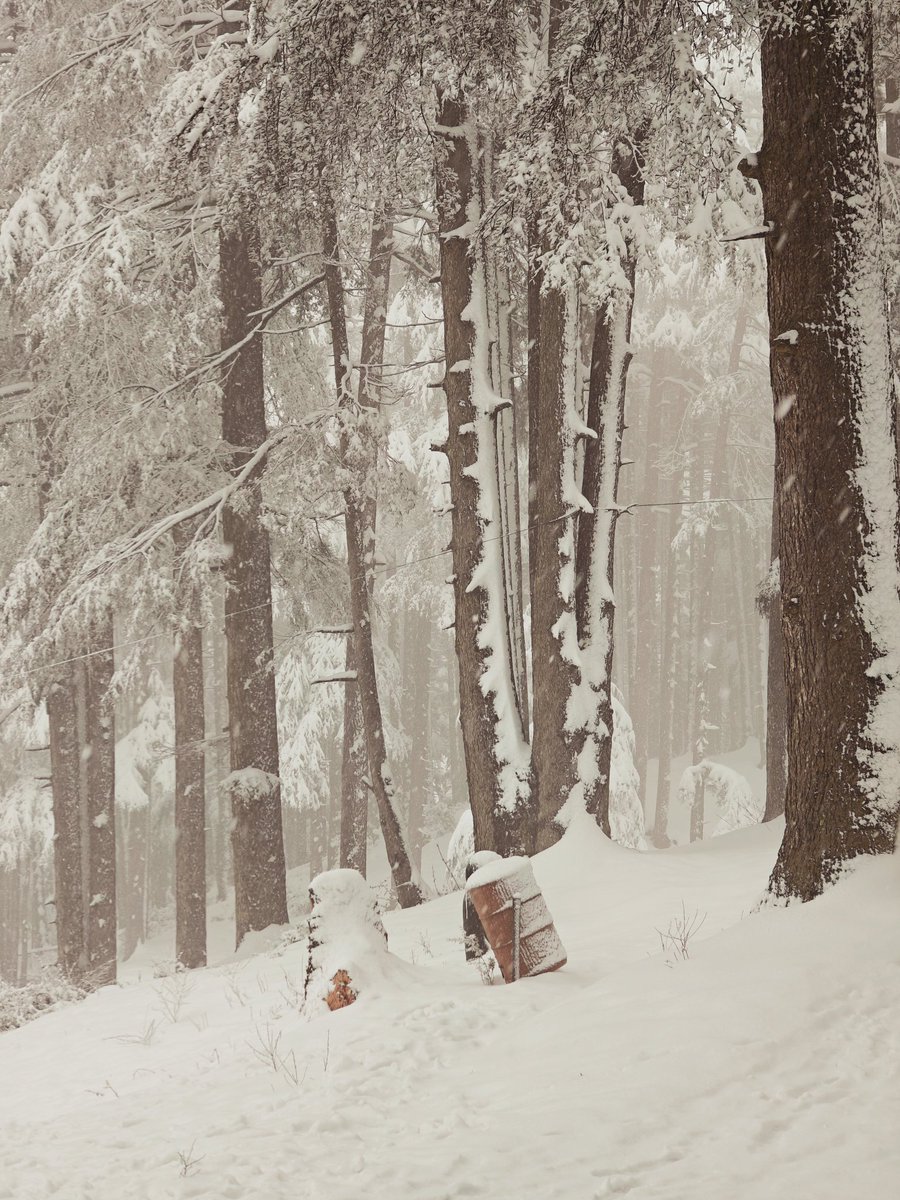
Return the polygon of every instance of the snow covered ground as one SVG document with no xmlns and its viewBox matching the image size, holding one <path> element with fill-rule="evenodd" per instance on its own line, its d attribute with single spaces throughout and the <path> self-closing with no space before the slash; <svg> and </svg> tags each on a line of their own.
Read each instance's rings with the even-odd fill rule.
<svg viewBox="0 0 900 1200">
<path fill-rule="evenodd" d="M 570 958 L 562 972 L 508 986 L 488 986 L 462 960 L 459 895 L 385 918 L 396 961 L 353 1007 L 312 1019 L 297 1012 L 304 957 L 300 942 L 274 954 L 257 944 L 200 973 L 157 979 L 132 965 L 129 980 L 0 1037 L 0 1197 L 18 1200 L 283 1200 L 449 1200 L 456 1197 L 580 1200 L 623 1195 L 649 1200 L 883 1200 L 898 1195 L 900 1096 L 900 860 L 865 861 L 846 881 L 813 905 L 753 912 L 777 849 L 780 827 L 752 828 L 692 847 L 640 854 L 609 845 L 586 819 L 533 864 Z M 703 920 L 682 960 L 659 939 L 684 912 Z"/>
</svg>

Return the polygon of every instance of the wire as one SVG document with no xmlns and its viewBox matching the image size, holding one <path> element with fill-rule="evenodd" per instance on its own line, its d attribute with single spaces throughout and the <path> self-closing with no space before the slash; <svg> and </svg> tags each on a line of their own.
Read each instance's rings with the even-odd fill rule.
<svg viewBox="0 0 900 1200">
<path fill-rule="evenodd" d="M 55 668 L 90 659 L 103 654 L 113 653 L 154 640 L 164 635 L 158 632 L 127 641 L 114 644 L 24 670 L 25 675 L 39 674 Z M 724 503 L 735 503 L 772 502 L 773 496 L 753 497 L 723 497 L 700 500 L 638 502 L 619 505 L 614 511 L 624 514 L 632 509 L 671 506 L 683 507 Z M 442 558 L 452 553 L 452 548 L 448 547 L 443 550 L 382 567 L 366 573 L 377 576 L 406 569 L 413 566 Z M 493 542 L 528 533 L 539 527 L 557 524 L 569 519 L 575 513 L 567 512 L 556 518 L 525 525 L 506 533 L 483 539 L 483 542 Z M 246 608 L 224 612 L 227 618 L 270 607 L 273 601 L 269 600 Z M 350 577 L 349 582 L 355 582 L 364 576 Z M 209 622 L 196 628 L 206 629 L 210 627 Z"/>
</svg>

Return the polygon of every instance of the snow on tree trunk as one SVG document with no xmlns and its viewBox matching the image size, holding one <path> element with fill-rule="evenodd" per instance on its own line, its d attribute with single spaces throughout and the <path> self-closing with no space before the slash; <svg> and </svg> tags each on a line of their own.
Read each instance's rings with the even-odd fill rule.
<svg viewBox="0 0 900 1200">
<path fill-rule="evenodd" d="M 422 894 L 413 876 L 409 853 L 397 810 L 393 782 L 388 764 L 374 653 L 370 601 L 374 549 L 373 506 L 365 501 L 369 489 L 373 486 L 375 433 L 370 427 L 372 399 L 364 407 L 353 394 L 336 213 L 328 197 L 323 204 L 323 248 L 325 260 L 325 280 L 331 329 L 337 400 L 342 419 L 341 450 L 347 481 L 344 491 L 345 525 L 353 639 L 370 781 L 379 812 L 381 826 L 394 886 L 402 908 L 422 903 Z M 370 286 L 379 302 L 372 301 L 372 313 L 381 312 L 385 320 L 390 272 L 389 230 L 385 227 L 380 235 L 373 232 L 373 244 L 381 247 L 370 264 Z"/>
<path fill-rule="evenodd" d="M 528 744 L 521 706 L 524 697 L 515 690 L 515 650 L 510 637 L 510 599 L 502 545 L 511 531 L 504 521 L 501 494 L 507 484 L 498 478 L 498 414 L 508 404 L 492 385 L 491 346 L 497 334 L 490 326 L 490 285 L 478 230 L 481 215 L 478 138 L 463 98 L 439 97 L 435 174 L 440 226 L 440 254 L 446 371 L 443 384 L 447 402 L 448 434 L 445 450 L 449 461 L 455 615 L 454 633 L 459 676 L 460 711 L 470 804 L 473 813 L 476 849 L 502 852 L 527 848 L 531 840 L 531 799 Z"/>
<path fill-rule="evenodd" d="M 367 862 L 367 829 L 369 796 L 368 767 L 362 712 L 358 687 L 348 683 L 344 689 L 343 730 L 341 756 L 341 794 L 339 867 L 358 871 L 365 877 Z M 345 669 L 349 675 L 358 673 L 352 633 L 346 638 Z"/>
<path fill-rule="evenodd" d="M 818 895 L 854 855 L 889 851 L 894 844 L 897 817 L 900 704 L 898 700 L 897 475 L 895 396 L 890 363 L 872 55 L 872 7 L 866 0 L 845 0 L 822 6 L 788 3 L 767 20 L 762 43 L 764 143 L 744 168 L 761 183 L 765 219 L 771 231 L 766 243 L 776 448 L 775 484 L 780 506 L 780 568 L 788 709 L 789 768 L 785 801 L 786 831 L 769 887 L 774 896 L 807 900 Z"/>
<path fill-rule="evenodd" d="M 540 383 L 536 419 L 529 433 L 529 453 L 537 458 L 535 529 L 532 542 L 531 634 L 533 669 L 533 762 L 537 799 L 536 849 L 545 849 L 561 836 L 560 816 L 579 782 L 579 754 L 584 718 L 579 695 L 581 672 L 575 610 L 576 569 L 574 519 L 577 512 L 590 510 L 576 483 L 576 442 L 586 431 L 576 409 L 576 362 L 579 348 L 577 288 L 575 282 L 561 281 L 546 286 L 540 302 Z M 589 783 L 600 768 L 593 754 L 584 771 Z"/>
<path fill-rule="evenodd" d="M 612 750 L 613 710 L 612 683 L 615 605 L 613 582 L 618 484 L 624 426 L 627 373 L 632 356 L 630 345 L 636 271 L 636 248 L 629 237 L 620 261 L 624 285 L 603 304 L 595 320 L 588 396 L 587 425 L 594 435 L 586 439 L 581 490 L 590 508 L 579 515 L 575 564 L 576 610 L 582 677 L 580 688 L 584 728 L 577 769 L 584 805 L 606 834 L 610 834 L 610 766 Z M 644 189 L 640 151 L 618 144 L 614 150 L 613 169 L 632 205 L 642 205 Z"/>
<path fill-rule="evenodd" d="M 779 503 L 777 492 L 773 502 L 771 541 L 771 565 L 767 576 L 758 592 L 757 603 L 762 614 L 767 618 L 768 630 L 766 699 L 766 800 L 764 820 L 769 821 L 781 816 L 784 812 L 788 764 L 787 759 L 787 701 L 785 689 L 781 591 L 779 575 Z"/>
<path fill-rule="evenodd" d="M 205 724 L 203 638 L 198 589 L 187 573 L 176 566 L 176 604 L 180 623 L 176 630 L 173 659 L 174 734 L 175 748 L 175 891 L 176 958 L 184 967 L 194 968 L 206 965 L 206 899 Z M 190 524 L 179 526 L 173 531 L 176 550 L 182 553 L 189 544 L 195 529 Z"/>
<path fill-rule="evenodd" d="M 226 569 L 225 633 L 231 776 L 237 787 L 227 787 L 232 807 L 232 840 L 235 886 L 236 944 L 250 931 L 288 922 L 279 773 L 279 753 L 274 676 L 269 539 L 262 522 L 261 477 L 250 478 L 223 514 L 223 538 L 230 551 Z M 219 287 L 222 304 L 222 347 L 230 347 L 246 337 L 262 306 L 262 274 L 259 226 L 244 214 L 222 228 L 219 238 Z M 228 364 L 222 376 L 222 433 L 232 453 L 232 472 L 237 474 L 267 437 L 261 334 L 254 336 Z"/>
<path fill-rule="evenodd" d="M 509 271 L 494 248 L 490 237 L 481 239 L 480 249 L 483 256 L 488 328 L 491 332 L 490 357 L 490 375 L 494 391 L 504 402 L 496 414 L 497 464 L 501 526 L 504 535 L 501 541 L 502 559 L 512 671 L 516 702 L 523 728 L 526 732 L 529 724 L 529 692 L 524 620 L 522 541 L 521 527 L 522 521 L 518 458 L 518 402 L 513 379 L 513 356 L 512 303 Z M 480 154 L 479 189 L 481 211 L 485 211 L 494 193 L 494 166 L 497 153 L 492 134 L 486 133 Z"/>
</svg>

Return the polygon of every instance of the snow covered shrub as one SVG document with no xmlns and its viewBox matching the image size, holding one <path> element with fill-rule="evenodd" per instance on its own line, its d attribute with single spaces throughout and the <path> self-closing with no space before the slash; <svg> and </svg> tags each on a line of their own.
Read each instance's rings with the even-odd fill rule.
<svg viewBox="0 0 900 1200">
<path fill-rule="evenodd" d="M 704 759 L 700 764 L 687 767 L 681 776 L 678 787 L 678 803 L 688 809 L 692 805 L 698 781 L 702 780 L 706 796 L 712 795 L 717 805 L 719 819 L 713 832 L 715 836 L 760 823 L 764 813 L 764 805 L 754 796 L 751 786 L 744 776 L 727 766 Z"/>
<path fill-rule="evenodd" d="M 610 801 L 609 814 L 612 839 L 621 845 L 636 849 L 646 849 L 644 834 L 644 815 L 639 793 L 640 777 L 634 765 L 635 739 L 634 729 L 630 716 L 622 703 L 614 693 L 612 702 L 613 720 L 613 734 L 610 775 Z"/>
<path fill-rule="evenodd" d="M 468 859 L 474 852 L 474 828 L 472 812 L 467 808 L 460 817 L 449 842 L 446 860 L 447 871 L 455 891 L 463 888 L 465 881 L 465 870 Z"/>
<path fill-rule="evenodd" d="M 321 873 L 309 884 L 312 910 L 309 920 L 309 940 L 303 1002 L 310 1012 L 320 1007 L 323 1002 L 330 1008 L 343 1007 L 353 1002 L 370 977 L 378 971 L 378 961 L 387 953 L 387 937 L 380 920 L 378 907 L 364 878 L 358 871 L 338 869 Z"/>
<path fill-rule="evenodd" d="M 72 1002 L 83 998 L 84 992 L 64 979 L 55 969 L 47 969 L 39 979 L 30 982 L 22 987 L 15 987 L 0 980 L 0 1033 L 17 1027 L 62 1003 Z"/>
</svg>

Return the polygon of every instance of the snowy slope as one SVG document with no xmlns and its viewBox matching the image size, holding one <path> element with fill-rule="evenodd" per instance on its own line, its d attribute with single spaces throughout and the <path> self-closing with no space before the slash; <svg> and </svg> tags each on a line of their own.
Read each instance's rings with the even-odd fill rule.
<svg viewBox="0 0 900 1200">
<path fill-rule="evenodd" d="M 488 987 L 460 960 L 459 896 L 443 897 L 422 909 L 387 915 L 393 959 L 380 982 L 349 1009 L 311 1020 L 298 1014 L 295 1002 L 303 967 L 302 946 L 244 957 L 189 976 L 190 989 L 178 1005 L 177 980 L 155 980 L 107 989 L 83 1002 L 0 1037 L 0 1198 L 81 1200 L 213 1200 L 448 1200 L 452 1197 L 581 1200 L 627 1194 L 646 1200 L 886 1200 L 896 1195 L 900 1166 L 900 1032 L 896 1012 L 900 981 L 900 862 L 872 861 L 814 905 L 749 914 L 765 883 L 781 829 L 750 829 L 690 848 L 639 854 L 608 844 L 588 822 L 578 822 L 561 844 L 535 859 L 535 870 L 569 953 L 569 966 L 552 976 Z M 682 962 L 661 953 L 659 935 L 683 907 L 706 917 Z"/>
</svg>

